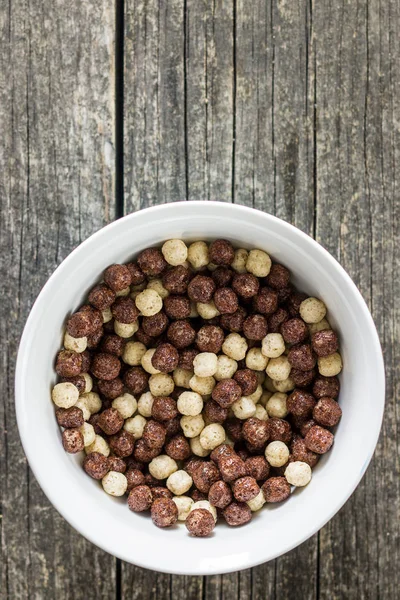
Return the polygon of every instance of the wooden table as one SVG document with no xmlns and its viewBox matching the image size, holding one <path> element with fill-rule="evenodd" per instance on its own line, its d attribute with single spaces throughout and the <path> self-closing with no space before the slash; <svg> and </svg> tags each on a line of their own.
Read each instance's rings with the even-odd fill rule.
<svg viewBox="0 0 400 600">
<path fill-rule="evenodd" d="M 400 207 L 400 3 L 396 0 L 212 0 L 114 0 L 25 1 L 5 2 L 0 17 L 0 184 L 1 367 L 0 441 L 2 524 L 1 598 L 20 599 L 241 599 L 395 599 L 400 597 L 400 551 L 399 406 L 395 404 L 399 389 Z M 48 276 L 76 245 L 111 220 L 146 206 L 182 199 L 214 199 L 252 206 L 275 214 L 315 237 L 342 263 L 358 285 L 372 311 L 383 344 L 387 373 L 387 404 L 381 438 L 372 464 L 354 495 L 328 525 L 300 547 L 273 562 L 235 574 L 202 578 L 159 575 L 121 562 L 97 549 L 74 531 L 49 504 L 29 470 L 19 441 L 14 412 L 13 375 L 19 336 L 32 303 Z"/>
</svg>

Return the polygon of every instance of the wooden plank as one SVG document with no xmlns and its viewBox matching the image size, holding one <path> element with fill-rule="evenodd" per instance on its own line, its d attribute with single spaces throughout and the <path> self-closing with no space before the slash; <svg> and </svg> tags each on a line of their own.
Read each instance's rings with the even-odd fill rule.
<svg viewBox="0 0 400 600">
<path fill-rule="evenodd" d="M 399 519 L 400 511 L 399 469 L 397 448 L 399 443 L 396 419 L 396 381 L 398 377 L 398 307 L 395 302 L 399 289 L 399 216 L 397 164 L 399 157 L 400 140 L 396 114 L 399 109 L 399 45 L 396 33 L 400 22 L 399 6 L 396 2 L 381 3 L 373 1 L 346 3 L 341 6 L 326 2 L 316 3 L 314 10 L 316 62 L 317 142 L 317 237 L 342 263 L 356 282 L 372 310 L 383 345 L 387 371 L 387 400 L 382 436 L 373 462 L 357 491 L 342 510 L 321 532 L 319 591 L 321 598 L 396 598 L 400 587 L 399 564 Z"/>
<path fill-rule="evenodd" d="M 106 597 L 115 596 L 115 560 L 92 545 L 70 528 L 49 504 L 30 473 L 20 444 L 15 421 L 13 390 L 14 365 L 19 338 L 30 307 L 48 276 L 59 263 L 79 242 L 114 217 L 114 179 L 113 136 L 114 121 L 113 66 L 114 4 L 104 1 L 96 6 L 74 0 L 67 5 L 61 1 L 36 3 L 15 0 L 1 13 L 0 92 L 0 117 L 3 149 L 0 153 L 1 226 L 0 235 L 0 277 L 6 285 L 2 292 L 0 335 L 3 345 L 0 376 L 3 395 L 0 435 L 2 515 L 2 589 L 8 598 L 94 598 L 99 585 Z"/>
</svg>

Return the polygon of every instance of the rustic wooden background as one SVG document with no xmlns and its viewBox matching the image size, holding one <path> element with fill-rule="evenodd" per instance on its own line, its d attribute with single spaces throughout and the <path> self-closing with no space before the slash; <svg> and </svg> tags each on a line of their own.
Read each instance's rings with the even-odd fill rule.
<svg viewBox="0 0 400 600">
<path fill-rule="evenodd" d="M 169 600 L 398 599 L 400 592 L 400 550 L 399 405 L 395 406 L 399 391 L 400 203 L 400 5 L 398 0 L 150 0 L 42 0 L 4 0 L 0 13 L 0 203 L 0 337 L 1 341 L 0 470 L 2 527 L 1 598 L 18 599 L 146 599 Z M 383 344 L 387 373 L 387 402 L 383 430 L 373 462 L 355 494 L 323 530 L 294 551 L 268 564 L 235 574 L 200 578 L 156 574 L 121 562 L 94 547 L 74 531 L 49 504 L 29 470 L 19 440 L 14 413 L 13 378 L 18 341 L 29 309 L 49 274 L 77 244 L 111 220 L 149 205 L 183 199 L 212 199 L 249 205 L 275 214 L 314 236 L 349 270 L 371 308 Z"/>
</svg>

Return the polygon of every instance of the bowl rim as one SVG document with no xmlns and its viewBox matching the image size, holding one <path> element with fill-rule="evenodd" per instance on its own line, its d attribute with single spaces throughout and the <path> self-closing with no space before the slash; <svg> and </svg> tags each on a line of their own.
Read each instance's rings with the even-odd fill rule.
<svg viewBox="0 0 400 600">
<path fill-rule="evenodd" d="M 205 574 L 212 575 L 232 572 L 259 565 L 282 555 L 303 543 L 321 529 L 343 506 L 352 494 L 362 479 L 375 451 L 382 424 L 385 402 L 385 372 L 383 356 L 379 338 L 374 321 L 366 303 L 356 285 L 340 263 L 318 242 L 295 226 L 269 213 L 251 207 L 218 201 L 183 201 L 167 203 L 146 208 L 124 216 L 106 225 L 87 238 L 74 249 L 68 255 L 52 273 L 40 291 L 28 315 L 19 344 L 15 374 L 15 400 L 17 424 L 22 446 L 31 469 L 41 488 L 52 505 L 75 530 L 89 541 L 108 553 L 129 563 L 151 570 L 172 574 L 199 575 Z M 362 469 L 349 486 L 345 494 L 341 495 L 328 513 L 308 530 L 306 535 L 288 545 L 285 551 L 269 557 L 262 557 L 240 567 L 208 569 L 206 574 L 196 570 L 168 569 L 156 568 L 146 560 L 136 558 L 133 564 L 132 558 L 109 548 L 106 541 L 95 539 L 94 535 L 82 531 L 81 526 L 75 518 L 59 500 L 51 485 L 50 479 L 44 476 L 39 463 L 32 459 L 22 417 L 23 377 L 27 360 L 26 350 L 36 318 L 45 299 L 47 289 L 51 287 L 53 280 L 60 271 L 66 268 L 76 255 L 84 251 L 88 245 L 93 243 L 93 239 L 100 239 L 114 229 L 118 229 L 121 223 L 135 219 L 137 215 L 167 212 L 172 207 L 180 206 L 186 210 L 205 205 L 232 213 L 232 211 L 242 213 L 243 218 L 255 212 L 259 213 L 260 218 L 279 223 L 279 226 L 304 239 L 318 252 L 323 254 L 334 270 L 338 270 L 351 289 L 360 309 L 369 324 L 370 334 L 374 346 L 372 351 L 376 359 L 376 373 L 377 389 L 381 390 L 376 409 L 376 417 L 369 433 L 369 449 Z"/>
</svg>

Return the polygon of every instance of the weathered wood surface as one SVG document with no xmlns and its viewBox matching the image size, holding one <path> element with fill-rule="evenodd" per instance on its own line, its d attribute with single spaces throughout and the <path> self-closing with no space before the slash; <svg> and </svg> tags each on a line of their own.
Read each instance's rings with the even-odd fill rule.
<svg viewBox="0 0 400 600">
<path fill-rule="evenodd" d="M 216 600 L 307 599 L 397 599 L 400 587 L 400 511 L 398 382 L 399 378 L 400 214 L 398 171 L 400 156 L 400 6 L 394 1 L 262 0 L 131 0 L 95 3 L 88 1 L 30 3 L 17 0 L 7 3 L 0 15 L 0 126 L 0 273 L 2 280 L 0 332 L 3 348 L 0 365 L 0 378 L 4 401 L 0 403 L 1 583 L 0 598 L 111 598 Z M 344 508 L 318 535 L 285 556 L 254 569 L 228 575 L 199 578 L 157 574 L 117 561 L 94 547 L 71 529 L 48 503 L 28 469 L 17 433 L 13 403 L 13 372 L 19 336 L 31 304 L 51 271 L 80 241 L 118 215 L 154 204 L 184 199 L 212 199 L 249 205 L 279 215 L 314 236 L 342 262 L 361 290 L 372 311 L 384 349 L 387 373 L 387 402 L 383 430 L 375 457 L 362 483 Z M 114 49 L 116 25 L 124 39 L 124 115 L 114 107 L 115 76 Z M 115 163 L 114 132 L 124 121 L 124 198 L 115 198 Z M 114 10 L 124 11 L 125 23 L 115 17 Z"/>
</svg>

